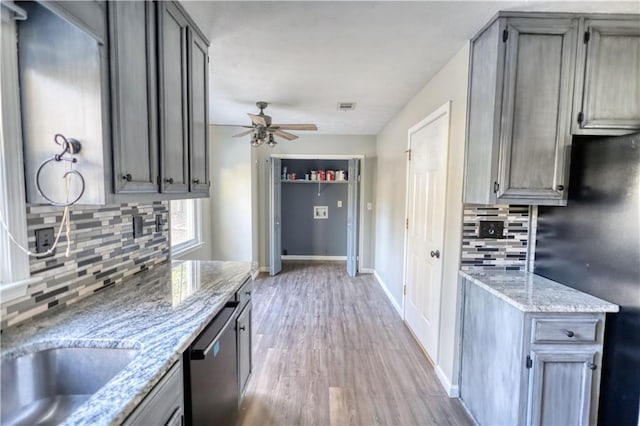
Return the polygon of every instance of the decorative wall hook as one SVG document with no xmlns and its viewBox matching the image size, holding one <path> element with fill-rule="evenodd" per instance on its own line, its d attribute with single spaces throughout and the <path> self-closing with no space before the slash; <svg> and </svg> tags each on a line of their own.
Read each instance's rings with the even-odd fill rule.
<svg viewBox="0 0 640 426">
<path fill-rule="evenodd" d="M 81 144 L 78 140 L 71 138 L 67 138 L 61 134 L 56 134 L 53 141 L 64 149 L 60 154 L 56 154 L 50 158 L 42 162 L 35 174 L 35 181 L 36 187 L 41 196 L 48 201 L 51 205 L 63 207 L 69 206 L 78 202 L 85 192 L 86 185 L 85 180 L 81 173 L 72 169 L 73 165 L 79 160 L 71 155 L 79 153 L 81 149 Z M 58 202 L 53 200 L 44 193 L 40 184 L 40 175 L 43 167 L 52 162 L 60 162 L 65 160 L 71 164 L 71 170 L 66 171 L 61 178 L 66 179 L 71 175 L 78 176 L 82 185 L 80 193 L 74 200 L 65 202 Z"/>
</svg>

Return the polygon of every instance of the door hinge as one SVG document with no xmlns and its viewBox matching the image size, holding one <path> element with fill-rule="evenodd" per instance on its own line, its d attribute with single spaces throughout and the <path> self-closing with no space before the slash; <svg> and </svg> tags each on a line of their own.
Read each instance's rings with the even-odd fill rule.
<svg viewBox="0 0 640 426">
<path fill-rule="evenodd" d="M 577 116 L 577 122 L 581 124 L 584 120 L 584 116 L 583 112 L 579 112 Z"/>
<path fill-rule="evenodd" d="M 502 39 L 503 42 L 506 42 L 508 39 L 508 30 L 504 29 L 506 30 L 503 30 Z"/>
<path fill-rule="evenodd" d="M 411 161 L 411 149 L 410 149 L 406 151 L 404 151 L 408 153 L 408 161 Z"/>
<path fill-rule="evenodd" d="M 403 295 L 406 295 L 407 294 L 406 289 L 407 291 L 406 286 L 405 284 L 403 287 Z"/>
<path fill-rule="evenodd" d="M 527 369 L 531 369 L 533 365 L 531 357 L 528 355 L 527 354 L 526 361 L 526 367 Z"/>
<path fill-rule="evenodd" d="M 585 44 L 589 42 L 590 38 L 590 32 L 586 31 L 584 34 L 584 35 L 583 39 Z"/>
<path fill-rule="evenodd" d="M 405 228 L 408 229 L 409 227 L 409 219 L 407 218 L 405 222 Z"/>
<path fill-rule="evenodd" d="M 499 184 L 498 182 L 494 182 L 494 186 L 493 190 L 495 194 L 496 193 L 499 191 Z"/>
</svg>

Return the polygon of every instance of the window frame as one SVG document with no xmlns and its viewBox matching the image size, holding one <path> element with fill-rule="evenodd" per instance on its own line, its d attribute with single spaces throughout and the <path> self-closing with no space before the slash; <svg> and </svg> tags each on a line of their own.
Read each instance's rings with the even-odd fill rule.
<svg viewBox="0 0 640 426">
<path fill-rule="evenodd" d="M 201 222 L 202 218 L 201 207 L 201 199 L 182 199 L 180 200 L 171 200 L 169 207 L 169 242 L 171 254 L 171 257 L 180 257 L 196 250 L 204 246 L 204 243 L 202 237 L 202 229 Z M 172 241 L 173 228 L 172 219 L 172 215 L 173 203 L 177 203 L 179 202 L 193 202 L 193 213 L 192 224 L 194 232 L 194 237 L 191 239 L 174 245 Z"/>
<path fill-rule="evenodd" d="M 0 37 L 1 67 L 2 80 L 0 88 L 1 98 L 0 110 L 2 117 L 0 124 L 0 213 L 16 242 L 24 247 L 28 247 L 24 176 L 23 161 L 20 97 L 18 83 L 18 74 L 16 13 L 20 12 L 25 16 L 27 15 L 19 8 L 12 4 L 13 9 L 3 3 L 4 7 L 0 7 L 1 31 Z M 30 284 L 42 281 L 39 277 L 31 278 L 29 263 L 29 256 L 20 250 L 10 239 L 4 228 L 0 230 L 0 250 L 8 255 L 0 256 L 0 298 L 3 303 L 26 295 Z"/>
</svg>

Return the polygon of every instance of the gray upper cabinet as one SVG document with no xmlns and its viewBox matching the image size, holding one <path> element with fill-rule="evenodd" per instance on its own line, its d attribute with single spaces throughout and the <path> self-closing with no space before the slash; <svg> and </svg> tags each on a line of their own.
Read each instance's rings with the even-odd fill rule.
<svg viewBox="0 0 640 426">
<path fill-rule="evenodd" d="M 208 137 L 209 133 L 208 122 L 208 64 L 209 60 L 207 43 L 194 31 L 190 29 L 188 33 L 189 45 L 189 117 L 190 163 L 191 180 L 190 185 L 190 192 L 209 193 L 209 148 Z"/>
<path fill-rule="evenodd" d="M 640 28 L 638 16 L 618 15 L 608 17 L 550 13 L 502 12 L 472 39 L 470 64 L 464 202 L 482 204 L 566 205 L 571 142 L 574 134 L 623 134 L 640 130 Z"/>
<path fill-rule="evenodd" d="M 571 108 L 576 39 L 579 21 L 567 19 L 508 19 L 506 27 L 506 53 L 500 138 L 499 175 L 495 186 L 497 201 L 506 203 L 529 202 L 535 204 L 562 204 L 564 191 L 565 153 L 571 142 L 569 113 Z"/>
<path fill-rule="evenodd" d="M 125 193 L 158 192 L 158 139 L 157 116 L 156 49 L 155 7 L 152 2 L 138 2 L 124 1 L 111 3 L 109 8 L 111 65 L 112 131 L 114 175 L 114 189 L 116 193 Z"/>
<path fill-rule="evenodd" d="M 160 129 L 161 177 L 161 192 L 188 192 L 189 186 L 188 101 L 187 91 L 188 83 L 187 60 L 187 43 L 188 21 L 179 8 L 172 2 L 158 2 L 159 14 L 159 50 L 160 109 L 161 125 Z"/>
<path fill-rule="evenodd" d="M 498 18 L 472 41 L 470 84 L 469 90 L 465 190 L 465 202 L 483 204 L 538 204 L 561 205 L 566 203 L 565 187 L 565 154 L 571 142 L 570 120 L 578 19 L 520 18 Z"/>
<path fill-rule="evenodd" d="M 573 122 L 575 134 L 602 134 L 609 135 L 633 133 L 640 130 L 640 18 L 636 17 L 631 19 L 585 19 L 578 54 L 579 72 L 576 79 L 576 93 L 574 106 L 575 114 Z"/>
</svg>

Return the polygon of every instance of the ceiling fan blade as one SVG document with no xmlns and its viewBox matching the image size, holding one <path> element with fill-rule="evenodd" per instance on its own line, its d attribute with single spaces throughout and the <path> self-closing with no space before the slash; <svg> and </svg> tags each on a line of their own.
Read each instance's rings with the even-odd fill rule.
<svg viewBox="0 0 640 426">
<path fill-rule="evenodd" d="M 254 130 L 252 127 L 250 130 L 244 131 L 240 133 L 234 135 L 231 137 L 239 137 L 247 135 L 254 132 Z"/>
<path fill-rule="evenodd" d="M 267 116 L 261 115 L 257 115 L 249 113 L 248 114 L 254 124 L 259 125 L 266 127 L 270 124 L 267 119 Z"/>
<path fill-rule="evenodd" d="M 316 125 L 314 124 L 274 124 L 272 127 L 279 129 L 288 130 L 304 130 L 317 131 L 318 129 Z"/>
<path fill-rule="evenodd" d="M 298 138 L 299 137 L 295 135 L 284 131 L 279 130 L 275 130 L 270 133 L 273 133 L 275 135 L 283 138 L 290 141 Z"/>
<path fill-rule="evenodd" d="M 211 125 L 218 127 L 234 127 L 249 128 L 253 128 L 253 126 L 241 125 L 222 124 L 217 124 L 213 123 Z"/>
</svg>

